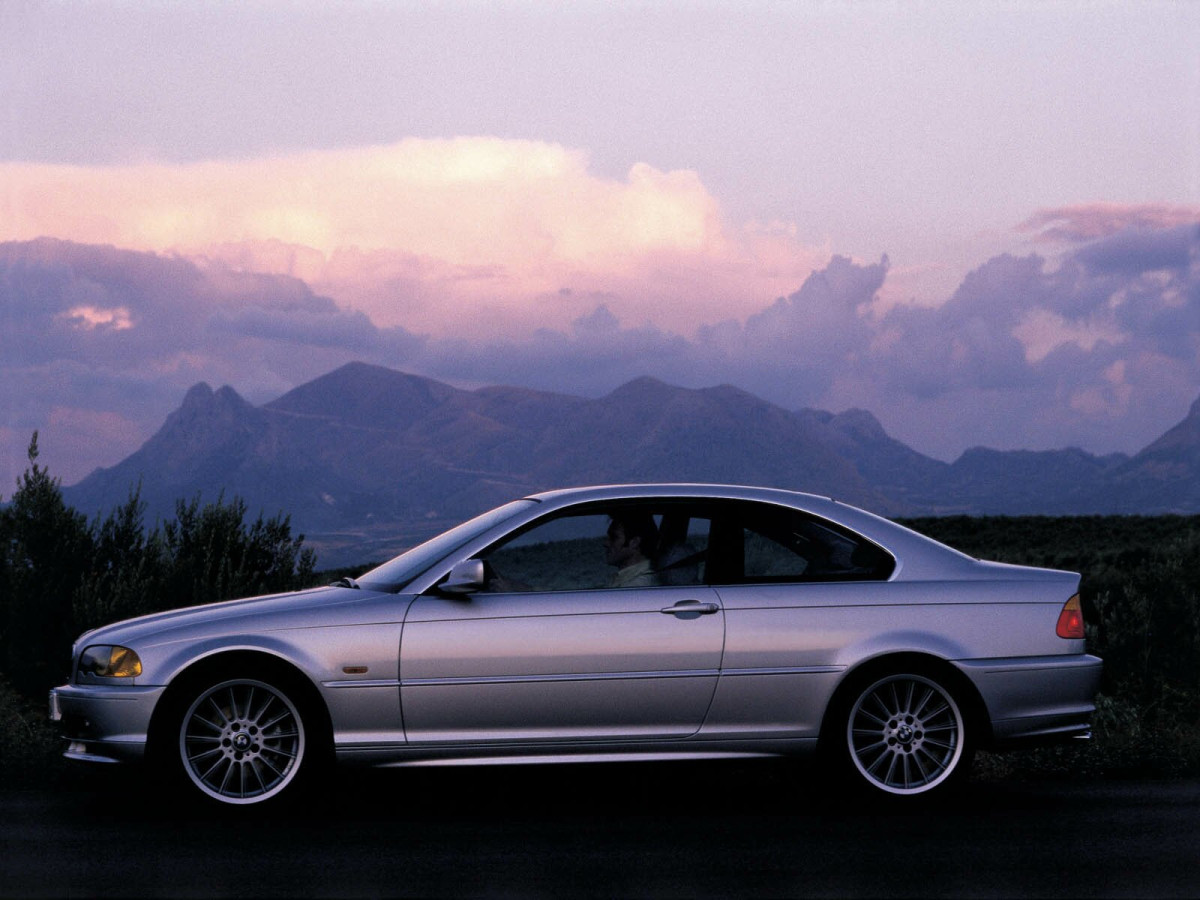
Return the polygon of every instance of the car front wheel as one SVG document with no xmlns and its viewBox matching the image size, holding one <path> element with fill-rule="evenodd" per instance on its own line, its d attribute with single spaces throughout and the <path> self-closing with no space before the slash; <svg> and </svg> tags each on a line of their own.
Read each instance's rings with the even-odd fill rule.
<svg viewBox="0 0 1200 900">
<path fill-rule="evenodd" d="M 296 780 L 306 762 L 309 744 L 304 719 L 296 702 L 284 688 L 252 678 L 234 678 L 216 683 L 202 689 L 187 708 L 181 720 L 178 735 L 178 760 L 192 785 L 211 800 L 226 804 L 250 804 L 263 802 L 281 794 Z"/>
<path fill-rule="evenodd" d="M 900 673 L 880 678 L 856 693 L 850 705 L 845 724 L 844 745 L 852 770 L 866 786 L 889 795 L 904 796 L 923 794 L 947 785 L 969 767 L 966 720 L 960 707 L 949 690 L 933 678 L 918 674 Z"/>
</svg>

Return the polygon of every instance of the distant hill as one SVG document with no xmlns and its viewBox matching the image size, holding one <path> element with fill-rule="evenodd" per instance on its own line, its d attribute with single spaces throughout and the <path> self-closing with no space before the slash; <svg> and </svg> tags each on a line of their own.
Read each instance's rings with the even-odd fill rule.
<svg viewBox="0 0 1200 900">
<path fill-rule="evenodd" d="M 378 560 L 478 511 L 532 491 L 577 484 L 652 481 L 700 481 L 770 485 L 828 495 L 889 515 L 989 514 L 1051 514 L 1200 512 L 1200 400 L 1185 420 L 1135 456 L 1096 457 L 1077 449 L 1043 452 L 972 449 L 952 464 L 930 459 L 890 437 L 867 411 L 786 410 L 731 386 L 689 390 L 648 378 L 637 378 L 598 400 L 502 386 L 465 391 L 427 378 L 354 362 L 299 387 L 262 407 L 251 406 L 230 387 L 195 386 L 143 447 L 116 466 L 98 470 L 65 492 L 69 502 L 90 513 L 122 502 L 139 482 L 151 518 L 171 515 L 176 499 L 241 495 L 253 511 L 291 513 L 293 526 L 320 550 L 323 566 Z"/>
</svg>

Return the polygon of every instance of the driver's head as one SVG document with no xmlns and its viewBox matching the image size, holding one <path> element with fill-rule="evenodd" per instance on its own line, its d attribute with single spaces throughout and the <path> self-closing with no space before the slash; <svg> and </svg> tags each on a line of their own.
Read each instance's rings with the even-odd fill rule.
<svg viewBox="0 0 1200 900">
<path fill-rule="evenodd" d="M 647 512 L 627 511 L 614 514 L 611 518 L 605 542 L 606 562 L 610 565 L 623 568 L 653 557 L 657 550 L 659 535 L 652 515 Z"/>
</svg>

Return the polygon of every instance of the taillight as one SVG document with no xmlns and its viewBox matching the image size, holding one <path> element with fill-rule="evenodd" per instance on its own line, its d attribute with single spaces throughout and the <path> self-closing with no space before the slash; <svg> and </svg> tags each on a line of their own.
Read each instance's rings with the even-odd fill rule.
<svg viewBox="0 0 1200 900">
<path fill-rule="evenodd" d="M 1084 639 L 1084 626 L 1080 595 L 1076 594 L 1065 603 L 1058 619 L 1056 630 L 1058 637 L 1066 639 Z"/>
</svg>

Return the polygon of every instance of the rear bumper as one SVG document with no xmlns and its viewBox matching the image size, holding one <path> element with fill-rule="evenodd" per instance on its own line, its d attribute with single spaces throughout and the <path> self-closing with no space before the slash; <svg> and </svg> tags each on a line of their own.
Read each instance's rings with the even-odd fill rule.
<svg viewBox="0 0 1200 900">
<path fill-rule="evenodd" d="M 64 756 L 70 759 L 105 763 L 134 762 L 144 759 L 148 728 L 152 713 L 165 687 L 124 687 L 63 685 L 50 691 L 50 718 L 59 724 L 61 734 L 68 743 Z"/>
<path fill-rule="evenodd" d="M 992 728 L 990 745 L 996 748 L 1058 742 L 1089 735 L 1103 664 L 1099 658 L 1082 653 L 1067 656 L 961 661 L 954 663 L 975 685 L 986 707 Z"/>
</svg>

